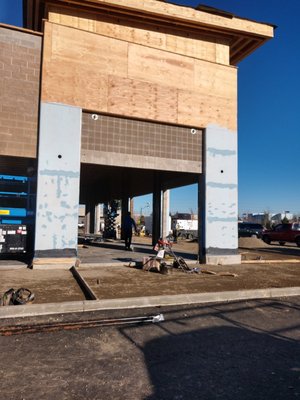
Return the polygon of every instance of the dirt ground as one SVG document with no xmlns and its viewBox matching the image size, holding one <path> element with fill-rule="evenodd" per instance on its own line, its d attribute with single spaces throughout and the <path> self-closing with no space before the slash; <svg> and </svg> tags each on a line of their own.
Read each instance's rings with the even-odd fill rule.
<svg viewBox="0 0 300 400">
<path fill-rule="evenodd" d="M 15 270 L 0 270 L 0 296 L 2 294 L 11 288 L 15 289 L 26 288 L 33 292 L 35 296 L 34 303 L 56 303 L 68 301 L 77 301 L 84 300 L 85 297 L 70 271 L 68 270 L 33 270 L 26 268 Z"/>
<path fill-rule="evenodd" d="M 300 287 L 300 263 L 294 262 L 300 259 L 300 249 L 295 246 L 269 246 L 255 238 L 240 239 L 240 251 L 245 264 L 228 266 L 209 266 L 197 264 L 194 256 L 197 252 L 197 243 L 187 242 L 180 242 L 174 245 L 174 252 L 184 252 L 189 258 L 189 265 L 200 270 L 196 273 L 187 273 L 180 269 L 170 268 L 169 273 L 165 275 L 155 272 L 142 270 L 129 260 L 136 259 L 142 259 L 143 253 L 126 252 L 117 248 L 105 248 L 90 246 L 81 249 L 81 254 L 88 259 L 91 255 L 96 260 L 118 260 L 117 264 L 113 266 L 104 265 L 82 264 L 78 269 L 81 274 L 99 299 L 107 299 L 148 296 L 197 293 L 254 289 L 289 287 Z M 35 303 L 49 303 L 84 300 L 85 298 L 82 292 L 69 270 L 33 270 L 25 268 L 13 269 L 6 269 L 0 268 L 0 295 L 10 288 L 16 289 L 23 287 L 30 289 L 35 295 Z M 134 244 L 148 243 L 151 250 L 149 239 L 139 238 L 134 238 Z M 233 273 L 235 276 L 221 276 L 220 273 Z M 212 271 L 217 275 L 205 274 L 204 270 Z M 261 263 L 265 260 L 271 260 L 271 263 Z M 128 258 L 123 257 L 124 253 Z"/>
<path fill-rule="evenodd" d="M 300 262 L 300 248 L 296 246 L 296 244 L 291 243 L 284 246 L 280 246 L 279 243 L 273 243 L 269 245 L 265 243 L 260 239 L 254 237 L 246 238 L 239 238 L 239 251 L 242 256 L 242 260 L 253 260 L 257 259 L 262 260 L 280 260 L 284 259 L 288 260 L 293 259 L 298 259 Z"/>
<path fill-rule="evenodd" d="M 266 244 L 262 240 L 255 237 L 245 237 L 243 238 L 239 238 L 238 245 L 238 250 L 242 257 L 242 261 L 247 260 L 254 260 L 258 259 L 261 260 L 296 259 L 300 259 L 300 248 L 296 246 L 297 245 L 292 243 L 281 246 L 275 242 L 270 245 Z M 198 250 L 198 244 L 196 241 L 182 240 L 178 240 L 178 243 L 173 244 L 173 248 L 175 252 L 185 252 L 191 254 L 197 254 Z M 151 238 L 134 237 L 133 243 L 144 244 L 151 244 Z"/>
<path fill-rule="evenodd" d="M 275 242 L 270 245 L 266 244 L 262 240 L 255 237 L 245 237 L 243 238 L 239 238 L 239 252 L 242 257 L 242 261 L 249 260 L 265 260 L 296 259 L 298 258 L 300 262 L 300 248 L 292 243 L 281 246 Z M 178 251 L 186 251 L 190 253 L 197 253 L 198 247 L 197 242 L 183 241 L 178 241 L 178 243 L 174 245 L 174 249 Z M 135 239 L 139 241 L 139 238 Z"/>
<path fill-rule="evenodd" d="M 300 286 L 300 264 L 268 265 L 249 264 L 240 266 L 222 266 L 205 268 L 201 268 L 199 273 L 186 273 L 178 269 L 170 269 L 169 273 L 165 275 L 152 271 L 145 271 L 141 269 L 127 266 L 121 267 L 106 267 L 89 269 L 79 268 L 81 274 L 99 299 L 165 295 L 197 293 L 254 289 L 286 287 Z M 206 270 L 218 273 L 227 272 L 235 274 L 237 276 L 228 276 L 212 275 L 200 271 Z"/>
</svg>

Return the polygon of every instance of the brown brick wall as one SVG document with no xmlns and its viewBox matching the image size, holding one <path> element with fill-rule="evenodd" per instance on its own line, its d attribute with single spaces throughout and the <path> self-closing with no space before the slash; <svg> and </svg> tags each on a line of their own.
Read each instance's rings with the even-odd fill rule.
<svg viewBox="0 0 300 400">
<path fill-rule="evenodd" d="M 36 157 L 37 141 L 38 115 L 39 89 L 40 70 L 42 37 L 22 31 L 15 30 L 0 26 L 0 155 L 5 155 L 27 157 Z"/>
<path fill-rule="evenodd" d="M 202 154 L 202 131 L 197 129 L 195 134 L 191 133 L 191 128 L 137 120 L 102 115 L 98 114 L 98 119 L 93 119 L 91 113 L 83 112 L 82 140 L 82 154 L 94 154 L 91 161 L 95 162 L 97 158 L 97 154 L 109 154 L 111 165 L 128 166 L 129 161 L 131 167 L 141 168 L 145 167 L 142 161 L 147 159 L 147 168 L 151 167 L 151 159 L 153 156 L 153 168 L 165 170 L 171 165 L 171 161 L 178 165 L 184 162 L 186 172 L 194 172 L 198 167 L 201 162 Z M 191 168 L 189 171 L 189 164 Z"/>
</svg>

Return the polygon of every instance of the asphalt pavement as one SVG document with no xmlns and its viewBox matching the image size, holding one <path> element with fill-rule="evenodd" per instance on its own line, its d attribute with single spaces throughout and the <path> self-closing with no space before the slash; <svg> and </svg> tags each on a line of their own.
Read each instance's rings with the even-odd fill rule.
<svg viewBox="0 0 300 400">
<path fill-rule="evenodd" d="M 220 304 L 195 305 L 133 310 L 114 310 L 85 314 L 84 319 L 113 318 L 152 315 L 162 312 L 166 321 L 158 323 L 104 327 L 47 333 L 26 334 L 6 337 L 0 336 L 1 355 L 0 374 L 0 387 L 1 399 L 46 400 L 59 399 L 63 400 L 76 399 L 151 400 L 198 399 L 213 400 L 217 399 L 244 400 L 292 400 L 300 397 L 300 296 L 290 298 L 235 302 Z M 83 313 L 45 317 L 31 317 L 31 323 L 51 321 L 67 322 L 84 320 Z"/>
</svg>

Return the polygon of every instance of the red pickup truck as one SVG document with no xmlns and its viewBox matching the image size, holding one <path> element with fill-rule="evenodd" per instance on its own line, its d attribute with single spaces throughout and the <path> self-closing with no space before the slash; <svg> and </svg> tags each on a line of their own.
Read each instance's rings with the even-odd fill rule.
<svg viewBox="0 0 300 400">
<path fill-rule="evenodd" d="M 293 223 L 281 224 L 277 225 L 271 230 L 265 230 L 262 235 L 262 239 L 265 243 L 270 244 L 275 241 L 275 242 L 279 242 L 279 244 L 283 246 L 286 242 L 291 242 L 296 243 L 299 248 L 300 246 L 300 223 L 296 222 L 298 223 Z"/>
</svg>

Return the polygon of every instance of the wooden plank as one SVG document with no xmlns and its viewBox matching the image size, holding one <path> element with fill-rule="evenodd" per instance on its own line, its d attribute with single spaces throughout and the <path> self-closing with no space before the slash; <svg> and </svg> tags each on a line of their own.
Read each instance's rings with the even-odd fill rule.
<svg viewBox="0 0 300 400">
<path fill-rule="evenodd" d="M 179 54 L 188 56 L 199 59 L 215 62 L 216 60 L 216 39 L 206 38 L 201 39 L 201 36 L 193 38 L 180 35 L 175 31 L 173 35 L 169 34 L 167 36 L 167 50 Z"/>
<path fill-rule="evenodd" d="M 52 54 L 52 58 L 63 59 L 77 64 L 90 65 L 96 70 L 102 73 L 110 73 L 127 76 L 127 49 L 128 45 L 126 42 L 120 41 L 78 30 L 58 25 L 53 25 Z"/>
<path fill-rule="evenodd" d="M 155 101 L 155 94 L 153 86 L 146 82 L 139 82 L 126 78 L 110 76 L 109 78 L 108 101 L 108 112 L 113 114 L 126 115 L 136 117 L 154 119 L 154 115 L 155 113 L 153 105 Z M 145 101 L 145 95 L 147 92 L 147 101 Z"/>
<path fill-rule="evenodd" d="M 177 88 L 184 88 L 193 86 L 194 74 L 194 59 L 159 50 L 131 44 L 129 44 L 128 51 L 128 77 L 134 79 L 144 80 L 149 82 L 168 87 Z"/>
<path fill-rule="evenodd" d="M 59 102 L 65 104 L 76 106 L 86 109 L 94 110 L 98 110 L 103 112 L 107 112 L 108 84 L 108 76 L 96 72 L 93 68 L 85 67 L 75 68 L 71 74 L 70 71 L 74 68 L 74 64 L 67 63 L 61 60 L 55 60 L 55 73 L 52 69 L 54 63 L 48 64 L 44 64 L 43 76 L 42 101 L 53 102 Z M 90 80 L 86 78 L 90 76 Z"/>
<path fill-rule="evenodd" d="M 57 25 L 46 23 L 45 28 L 44 56 L 42 88 L 42 101 L 48 101 L 61 102 L 65 104 L 73 105 L 94 110 L 93 109 L 106 111 L 107 107 L 108 78 L 107 74 L 103 74 L 99 66 L 89 62 L 84 62 L 82 57 L 76 57 L 80 52 L 81 45 L 76 53 L 76 47 L 70 50 L 75 53 L 70 54 L 64 47 L 69 45 L 69 49 L 73 45 L 72 41 L 68 35 L 65 36 L 66 31 L 61 32 Z M 60 47 L 60 37 L 65 44 Z M 76 35 L 74 39 L 76 42 Z"/>
<path fill-rule="evenodd" d="M 212 63 L 138 45 L 67 27 L 46 23 L 45 36 L 42 100 L 73 105 L 97 112 L 106 112 L 119 115 L 192 126 L 204 126 L 215 123 L 233 130 L 236 130 L 237 74 L 236 68 Z"/>
<path fill-rule="evenodd" d="M 125 115 L 143 119 L 147 119 L 172 123 L 177 122 L 177 91 L 156 85 L 141 81 L 110 76 L 109 78 L 108 99 L 108 112 L 114 114 Z"/>
<path fill-rule="evenodd" d="M 228 44 L 217 43 L 216 46 L 216 57 L 215 59 L 216 63 L 227 65 L 231 64 L 230 63 L 230 48 Z"/>
<path fill-rule="evenodd" d="M 202 93 L 191 91 L 178 90 L 178 124 L 206 127 L 210 124 L 215 124 L 229 129 L 236 133 L 237 127 L 237 102 L 233 99 L 217 98 L 207 93 Z"/>
<path fill-rule="evenodd" d="M 49 21 L 54 22 L 58 22 L 70 27 L 79 28 L 88 31 L 138 44 L 139 44 L 187 56 L 206 60 L 216 62 L 216 50 L 219 39 L 214 38 L 211 36 L 198 34 L 178 29 L 171 28 L 166 26 L 163 28 L 154 23 L 152 24 L 142 23 L 135 20 L 130 20 L 126 17 L 120 18 L 100 14 L 90 13 L 80 10 L 74 10 L 64 7 L 54 7 L 50 6 Z M 64 17 L 64 13 L 72 13 L 75 17 Z M 224 58 L 229 65 L 229 59 Z M 228 54 L 229 52 L 229 43 L 228 45 Z M 221 56 L 218 61 L 221 62 Z"/>
<path fill-rule="evenodd" d="M 53 23 L 57 23 L 60 24 L 61 22 L 61 13 L 53 12 L 52 13 L 51 8 L 48 13 L 48 20 Z"/>
<path fill-rule="evenodd" d="M 189 23 L 193 25 L 202 25 L 211 28 L 218 28 L 227 31 L 229 30 L 234 32 L 249 33 L 255 35 L 264 36 L 269 38 L 273 37 L 274 28 L 268 24 L 258 22 L 234 16 L 231 18 L 193 9 L 194 8 L 181 6 L 154 0 L 90 0 L 90 2 L 102 7 L 105 6 L 113 6 L 126 12 L 142 12 L 158 18 L 168 18 L 183 24 L 184 23 Z M 70 3 L 74 2 L 76 0 L 70 0 Z"/>
<path fill-rule="evenodd" d="M 166 121 L 166 117 L 170 123 L 178 123 L 178 93 L 177 89 L 164 87 L 165 86 L 161 86 L 156 89 L 155 115 L 155 120 L 160 121 Z"/>
<path fill-rule="evenodd" d="M 217 97 L 222 97 L 237 100 L 237 69 L 234 67 L 204 62 L 205 61 L 195 60 L 194 63 L 194 80 L 193 84 L 194 90 L 198 92 L 209 93 Z"/>
<path fill-rule="evenodd" d="M 44 27 L 44 39 L 43 54 L 43 58 L 44 60 L 48 60 L 51 59 L 52 55 L 52 41 L 53 31 L 52 33 L 53 24 L 48 24 L 50 23 L 45 22 Z"/>
</svg>

